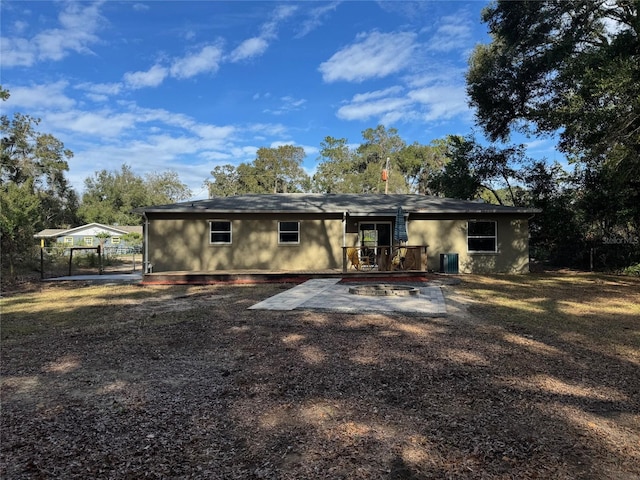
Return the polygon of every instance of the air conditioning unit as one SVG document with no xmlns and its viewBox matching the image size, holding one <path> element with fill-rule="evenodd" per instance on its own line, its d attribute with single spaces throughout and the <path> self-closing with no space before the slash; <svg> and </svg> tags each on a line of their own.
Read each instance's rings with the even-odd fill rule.
<svg viewBox="0 0 640 480">
<path fill-rule="evenodd" d="M 451 274 L 459 274 L 459 257 L 458 253 L 447 253 L 445 254 L 440 254 L 440 273 Z"/>
</svg>

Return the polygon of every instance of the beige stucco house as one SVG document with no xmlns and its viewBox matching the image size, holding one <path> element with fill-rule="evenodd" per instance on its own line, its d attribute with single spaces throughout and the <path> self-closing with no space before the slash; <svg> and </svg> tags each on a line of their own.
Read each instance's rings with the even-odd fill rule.
<svg viewBox="0 0 640 480">
<path fill-rule="evenodd" d="M 523 273 L 529 271 L 528 221 L 538 210 L 527 208 L 499 206 L 485 203 L 419 195 L 347 194 L 253 194 L 147 207 L 136 210 L 144 216 L 144 260 L 147 273 L 172 272 L 262 271 L 281 272 L 303 272 L 333 270 L 390 270 L 443 271 L 447 273 L 489 273 L 500 272 Z M 401 243 L 393 239 L 399 206 L 402 208 L 408 239 Z"/>
</svg>

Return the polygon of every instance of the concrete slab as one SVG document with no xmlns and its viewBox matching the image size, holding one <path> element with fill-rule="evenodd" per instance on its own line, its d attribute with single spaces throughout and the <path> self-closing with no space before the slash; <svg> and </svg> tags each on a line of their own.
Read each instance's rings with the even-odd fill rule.
<svg viewBox="0 0 640 480">
<path fill-rule="evenodd" d="M 332 287 L 342 279 L 338 278 L 325 278 L 323 279 L 311 279 L 284 292 L 278 294 L 248 308 L 250 309 L 281 310 L 293 310 L 311 299 L 321 293 Z"/>
<path fill-rule="evenodd" d="M 444 297 L 439 286 L 421 286 L 419 295 L 409 296 L 370 296 L 354 295 L 349 293 L 349 287 L 355 284 L 339 284 L 340 279 L 313 279 L 248 308 L 253 309 L 284 310 L 304 309 L 308 310 L 327 311 L 356 314 L 365 312 L 398 313 L 415 316 L 440 317 L 447 315 Z"/>
<path fill-rule="evenodd" d="M 124 274 L 80 275 L 65 276 L 61 277 L 48 278 L 41 280 L 46 282 L 57 281 L 89 281 L 110 282 L 119 283 L 117 282 L 128 283 L 136 283 L 142 281 L 142 273 L 131 273 L 129 274 Z"/>
</svg>

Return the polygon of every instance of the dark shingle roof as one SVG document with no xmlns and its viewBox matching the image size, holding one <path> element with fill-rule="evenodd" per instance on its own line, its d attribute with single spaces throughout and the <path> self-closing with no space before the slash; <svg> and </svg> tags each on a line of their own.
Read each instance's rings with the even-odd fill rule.
<svg viewBox="0 0 640 480">
<path fill-rule="evenodd" d="M 398 207 L 402 207 L 406 213 L 476 213 L 511 213 L 532 214 L 540 211 L 536 209 L 519 207 L 508 207 L 473 201 L 410 194 L 250 194 L 230 197 L 217 197 L 209 199 L 146 207 L 135 209 L 139 213 L 195 213 L 199 212 L 206 213 L 341 213 L 346 212 L 351 215 L 395 215 Z"/>
</svg>

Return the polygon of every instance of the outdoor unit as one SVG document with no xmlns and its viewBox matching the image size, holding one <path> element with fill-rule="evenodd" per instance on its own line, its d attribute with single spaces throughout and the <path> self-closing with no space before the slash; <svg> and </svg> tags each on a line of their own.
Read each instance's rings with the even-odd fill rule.
<svg viewBox="0 0 640 480">
<path fill-rule="evenodd" d="M 459 262 L 458 253 L 447 253 L 445 254 L 440 254 L 440 273 L 453 274 L 459 274 Z"/>
</svg>

